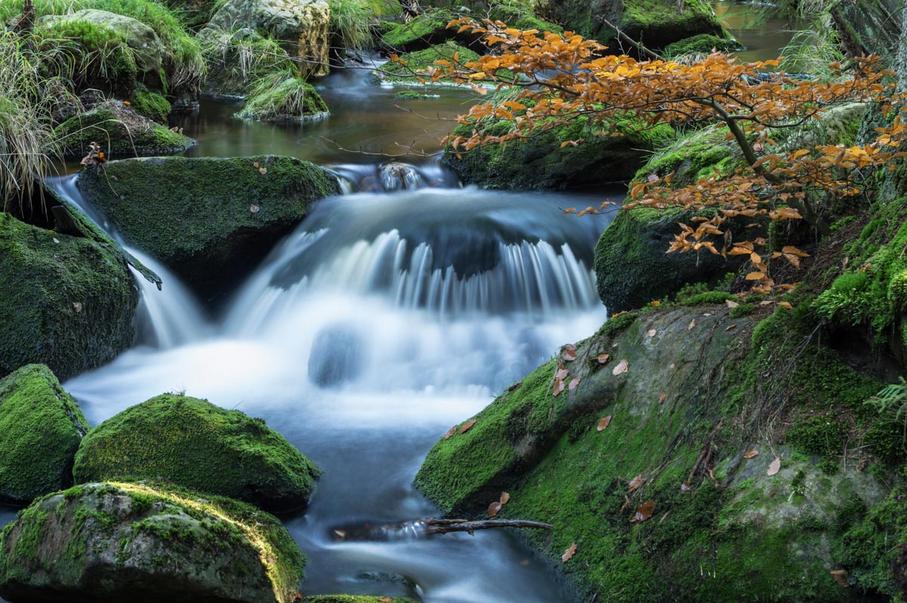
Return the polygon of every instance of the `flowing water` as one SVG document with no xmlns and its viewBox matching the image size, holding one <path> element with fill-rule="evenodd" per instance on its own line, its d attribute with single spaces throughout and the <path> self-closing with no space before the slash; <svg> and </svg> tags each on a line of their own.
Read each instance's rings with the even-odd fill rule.
<svg viewBox="0 0 907 603">
<path fill-rule="evenodd" d="M 591 334 L 607 316 L 595 293 L 592 257 L 595 240 L 610 220 L 608 215 L 577 220 L 561 209 L 598 203 L 603 197 L 492 192 L 462 187 L 431 158 L 455 117 L 476 100 L 469 91 L 447 88 L 432 91 L 434 98 L 404 99 L 373 81 L 367 69 L 353 68 L 330 76 L 319 87 L 334 113 L 328 121 L 293 127 L 232 120 L 238 106 L 205 101 L 199 114 L 180 123 L 200 144 L 190 153 L 199 157 L 284 153 L 326 165 L 338 178 L 346 194 L 321 201 L 295 232 L 276 244 L 272 253 L 238 291 L 222 315 L 210 315 L 167 268 L 138 249 L 126 249 L 162 278 L 162 290 L 135 274 L 141 291 L 138 345 L 104 367 L 69 380 L 64 386 L 78 399 L 92 425 L 164 391 L 178 391 L 264 418 L 324 470 L 308 512 L 285 523 L 309 558 L 303 592 L 408 595 L 429 602 L 547 602 L 572 600 L 553 573 L 506 532 L 420 538 L 411 521 L 439 513 L 410 484 L 427 450 L 451 426 L 481 411 L 498 393 L 556 352 L 560 345 Z M 404 523 L 372 541 L 337 540 L 333 536 L 339 527 Z M 71 176 L 51 182 L 59 195 L 80 208 L 116 238 L 102 216 L 81 199 Z M 0 525 L 13 517 L 0 513 Z"/>
</svg>

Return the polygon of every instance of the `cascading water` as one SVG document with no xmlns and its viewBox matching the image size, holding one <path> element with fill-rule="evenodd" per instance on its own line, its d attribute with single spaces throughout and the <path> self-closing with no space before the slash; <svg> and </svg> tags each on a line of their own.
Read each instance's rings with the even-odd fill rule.
<svg viewBox="0 0 907 603">
<path fill-rule="evenodd" d="M 159 347 L 135 347 L 107 366 L 64 384 L 80 400 L 90 421 L 97 422 L 163 391 L 179 391 L 263 417 L 325 470 L 308 513 L 287 525 L 310 557 L 304 591 L 417 595 L 429 602 L 563 601 L 549 573 L 501 532 L 414 540 L 406 529 L 379 542 L 343 542 L 331 536 L 333 527 L 358 523 L 400 523 L 438 514 L 410 485 L 424 453 L 448 427 L 479 411 L 499 392 L 568 342 L 592 332 L 605 317 L 594 291 L 591 259 L 593 244 L 608 218 L 579 219 L 565 215 L 560 208 L 592 201 L 549 194 L 509 194 L 471 189 L 425 189 L 387 193 L 361 193 L 323 200 L 295 232 L 282 241 L 232 301 L 224 318 L 208 325 L 189 294 L 166 268 L 139 252 L 134 255 L 162 277 L 164 289 L 142 284 L 142 302 Z M 72 186 L 65 187 L 74 204 L 83 206 Z"/>
</svg>

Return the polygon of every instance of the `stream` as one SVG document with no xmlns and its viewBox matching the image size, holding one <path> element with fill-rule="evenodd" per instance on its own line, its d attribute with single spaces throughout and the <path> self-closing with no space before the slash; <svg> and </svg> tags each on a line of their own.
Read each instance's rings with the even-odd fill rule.
<svg viewBox="0 0 907 603">
<path fill-rule="evenodd" d="M 440 514 L 411 484 L 428 449 L 453 425 L 479 412 L 498 394 L 554 354 L 561 345 L 592 334 L 607 317 L 595 291 L 592 257 L 596 239 L 611 219 L 608 215 L 577 219 L 561 210 L 621 199 L 622 191 L 593 196 L 546 193 L 510 193 L 464 188 L 433 159 L 455 118 L 477 99 L 470 91 L 451 88 L 430 89 L 433 98 L 405 99 L 375 82 L 367 68 L 352 68 L 332 74 L 317 86 L 333 112 L 327 121 L 293 126 L 244 122 L 231 118 L 239 106 L 203 100 L 200 113 L 177 122 L 198 143 L 189 156 L 291 155 L 327 166 L 340 178 L 345 194 L 320 201 L 296 231 L 281 241 L 221 312 L 213 316 L 166 267 L 137 249 L 128 249 L 164 280 L 162 291 L 140 277 L 139 344 L 105 366 L 64 383 L 93 425 L 162 392 L 181 392 L 262 418 L 319 465 L 323 473 L 306 515 L 287 519 L 286 525 L 308 557 L 303 593 L 402 595 L 433 603 L 553 602 L 573 599 L 546 564 L 505 531 L 418 538 L 404 529 L 372 543 L 335 540 L 333 530 L 348 525 L 405 522 Z M 57 192 L 103 226 L 104 218 L 80 198 L 71 175 L 51 182 Z M 390 158 L 400 163 L 391 174 L 380 166 Z M 0 525 L 14 516 L 0 511 Z"/>
</svg>

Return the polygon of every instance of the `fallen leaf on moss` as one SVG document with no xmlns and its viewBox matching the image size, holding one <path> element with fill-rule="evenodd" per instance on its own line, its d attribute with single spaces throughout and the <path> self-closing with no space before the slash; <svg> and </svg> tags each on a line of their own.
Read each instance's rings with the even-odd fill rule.
<svg viewBox="0 0 907 603">
<path fill-rule="evenodd" d="M 836 569 L 829 571 L 832 577 L 838 585 L 845 588 L 849 588 L 848 579 L 848 574 L 846 570 L 842 569 Z"/>
<path fill-rule="evenodd" d="M 626 359 L 620 361 L 614 368 L 611 373 L 616 376 L 627 373 L 629 369 L 629 364 Z"/>
<path fill-rule="evenodd" d="M 604 431 L 609 425 L 613 416 L 608 415 L 603 417 L 598 421 L 597 426 L 597 431 L 600 432 Z"/>
<path fill-rule="evenodd" d="M 447 440 L 457 433 L 459 427 L 458 425 L 454 425 L 446 432 L 445 433 L 442 437 L 443 440 Z"/>
<path fill-rule="evenodd" d="M 729 309 L 733 309 L 738 307 L 739 305 L 740 304 L 731 300 L 726 300 L 726 305 Z"/>
<path fill-rule="evenodd" d="M 476 425 L 477 421 L 476 419 L 470 419 L 462 425 L 459 429 L 459 434 L 465 434 L 470 430 Z"/>
<path fill-rule="evenodd" d="M 487 510 L 487 517 L 495 517 L 499 513 L 503 506 L 499 501 L 493 501 L 489 506 Z"/>
<path fill-rule="evenodd" d="M 688 492 L 692 489 L 691 486 L 684 482 L 682 482 L 680 488 L 681 492 Z"/>
<path fill-rule="evenodd" d="M 597 362 L 601 365 L 603 365 L 607 364 L 610 360 L 610 355 L 606 353 L 600 353 L 596 358 Z"/>
<path fill-rule="evenodd" d="M 556 380 L 561 380 L 565 379 L 568 375 L 569 373 L 567 369 L 561 368 L 556 372 L 555 377 Z"/>
<path fill-rule="evenodd" d="M 655 502 L 649 499 L 637 508 L 631 521 L 639 523 L 646 521 L 651 518 L 654 513 L 655 507 Z"/>
<path fill-rule="evenodd" d="M 633 478 L 630 482 L 628 486 L 628 492 L 632 493 L 639 489 L 646 481 L 645 477 L 641 473 Z"/>
<path fill-rule="evenodd" d="M 657 334 L 657 330 L 655 329 L 651 329 L 647 332 L 647 336 L 651 338 L 652 337 L 653 337 Z"/>
<path fill-rule="evenodd" d="M 561 352 L 561 357 L 566 361 L 570 362 L 576 360 L 576 348 L 573 344 L 568 344 L 563 346 Z"/>
<path fill-rule="evenodd" d="M 776 457 L 770 464 L 767 470 L 767 475 L 772 476 L 776 475 L 780 471 L 781 463 L 781 457 Z"/>
<path fill-rule="evenodd" d="M 565 388 L 564 383 L 561 379 L 556 379 L 553 385 L 552 394 L 556 397 L 563 392 Z"/>
<path fill-rule="evenodd" d="M 787 310 L 792 310 L 793 308 L 792 304 L 791 303 L 786 301 L 782 301 L 777 305 L 781 308 L 783 308 Z"/>
<path fill-rule="evenodd" d="M 751 449 L 749 450 L 748 450 L 744 453 L 743 458 L 748 459 L 752 459 L 759 455 L 759 451 L 756 449 Z"/>
<path fill-rule="evenodd" d="M 573 558 L 577 551 L 577 545 L 578 544 L 574 543 L 569 546 L 562 555 L 562 562 L 566 563 Z"/>
<path fill-rule="evenodd" d="M 506 505 L 509 501 L 511 499 L 511 495 L 507 492 L 505 491 L 500 494 L 499 502 L 503 505 Z"/>
</svg>

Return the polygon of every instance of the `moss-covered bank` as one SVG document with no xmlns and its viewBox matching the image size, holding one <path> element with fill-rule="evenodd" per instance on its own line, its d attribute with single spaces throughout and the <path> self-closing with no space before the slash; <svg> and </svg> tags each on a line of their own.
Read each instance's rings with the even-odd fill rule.
<svg viewBox="0 0 907 603">
<path fill-rule="evenodd" d="M 82 170 L 77 186 L 89 202 L 100 210 L 129 243 L 143 249 L 169 266 L 207 299 L 216 298 L 248 275 L 272 248 L 275 241 L 291 231 L 305 216 L 314 200 L 340 192 L 336 180 L 322 169 L 310 163 L 287 157 L 262 156 L 245 158 L 153 158 L 110 162 L 102 169 Z"/>
<path fill-rule="evenodd" d="M 27 504 L 35 498 L 63 488 L 72 483 L 71 469 L 74 457 L 82 438 L 88 429 L 87 423 L 75 401 L 65 392 L 52 372 L 42 365 L 26 365 L 0 381 L 0 501 Z"/>
<path fill-rule="evenodd" d="M 87 236 L 75 236 L 26 224 L 0 211 L 0 300 L 0 376 L 29 363 L 45 363 L 60 379 L 67 379 L 82 371 L 101 365 L 132 344 L 135 334 L 133 321 L 138 295 L 124 257 L 109 245 Z"/>
<path fill-rule="evenodd" d="M 73 473 L 77 483 L 110 480 L 160 480 L 193 489 L 250 502 L 268 511 L 281 513 L 299 510 L 306 506 L 319 472 L 315 465 L 262 420 L 251 418 L 241 412 L 224 410 L 206 401 L 184 396 L 165 394 L 128 409 L 92 429 L 85 438 L 76 455 Z"/>
<path fill-rule="evenodd" d="M 250 506 L 228 499 L 197 494 L 167 486 L 127 483 L 98 483 L 78 486 L 36 501 L 0 532 L 0 595 L 14 601 L 137 601 L 285 603 L 296 601 L 305 560 L 293 539 L 277 519 Z"/>
</svg>

